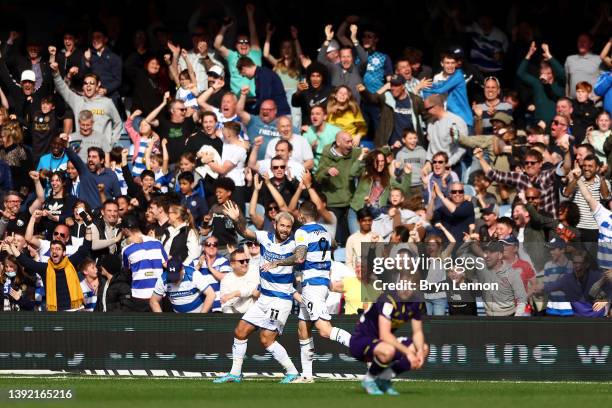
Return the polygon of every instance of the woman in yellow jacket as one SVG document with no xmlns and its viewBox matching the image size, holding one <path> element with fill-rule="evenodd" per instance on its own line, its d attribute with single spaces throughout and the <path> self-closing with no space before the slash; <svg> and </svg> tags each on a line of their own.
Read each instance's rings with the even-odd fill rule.
<svg viewBox="0 0 612 408">
<path fill-rule="evenodd" d="M 362 137 L 366 135 L 367 131 L 367 126 L 358 104 L 352 94 L 351 90 L 345 86 L 339 86 L 331 93 L 328 99 L 327 109 L 328 117 L 328 122 L 339 127 L 352 135 L 354 146 L 358 146 Z"/>
</svg>

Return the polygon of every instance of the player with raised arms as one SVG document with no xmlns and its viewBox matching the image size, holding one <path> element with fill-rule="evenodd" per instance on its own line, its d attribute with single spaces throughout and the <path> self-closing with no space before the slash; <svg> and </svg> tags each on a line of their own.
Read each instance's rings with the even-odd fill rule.
<svg viewBox="0 0 612 408">
<path fill-rule="evenodd" d="M 311 334 L 313 324 L 317 329 L 320 336 L 336 341 L 345 346 L 349 346 L 351 334 L 340 328 L 332 327 L 330 314 L 327 309 L 326 302 L 329 293 L 331 262 L 331 237 L 328 231 L 321 225 L 315 222 L 318 218 L 318 212 L 315 204 L 310 201 L 304 201 L 299 208 L 299 220 L 303 225 L 297 229 L 294 235 L 296 244 L 296 262 L 302 265 L 303 276 L 298 328 L 298 335 L 300 343 L 302 372 L 302 377 L 299 382 L 308 383 L 313 382 L 313 368 L 314 344 Z"/>
<path fill-rule="evenodd" d="M 369 368 L 361 383 L 366 392 L 371 395 L 398 395 L 399 393 L 392 387 L 391 380 L 404 371 L 422 369 L 429 352 L 429 347 L 425 342 L 421 317 L 424 307 L 423 303 L 417 302 L 413 292 L 409 290 L 383 293 L 360 317 L 351 338 L 350 349 L 352 356 L 361 361 L 372 363 Z M 408 322 L 411 322 L 412 339 L 399 338 L 394 335 L 395 331 Z M 402 276 L 402 280 L 415 280 L 417 274 Z"/>
<path fill-rule="evenodd" d="M 285 348 L 275 340 L 282 332 L 292 308 L 295 291 L 293 284 L 294 280 L 293 266 L 295 262 L 295 241 L 290 237 L 294 221 L 293 215 L 283 211 L 275 216 L 274 233 L 259 230 L 255 231 L 246 228 L 246 221 L 235 204 L 228 201 L 224 206 L 223 211 L 234 223 L 238 232 L 244 237 L 259 242 L 261 250 L 259 270 L 260 270 L 260 296 L 257 300 L 245 313 L 235 329 L 235 334 L 232 350 L 232 368 L 225 376 L 215 379 L 214 383 L 238 382 L 242 381 L 242 366 L 247 347 L 247 339 L 255 330 L 260 329 L 260 342 L 285 369 L 286 374 L 280 383 L 290 383 L 298 379 L 298 373 Z"/>
</svg>

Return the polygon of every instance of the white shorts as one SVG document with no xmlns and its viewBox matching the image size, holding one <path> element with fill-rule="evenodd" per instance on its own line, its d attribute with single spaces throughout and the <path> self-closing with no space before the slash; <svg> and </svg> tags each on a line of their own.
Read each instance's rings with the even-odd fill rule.
<svg viewBox="0 0 612 408">
<path fill-rule="evenodd" d="M 320 319 L 330 321 L 331 317 L 327 309 L 326 301 L 329 294 L 329 289 L 327 286 L 319 285 L 307 285 L 303 287 L 301 295 L 303 300 L 300 304 L 300 308 L 298 318 L 301 320 L 314 322 Z"/>
<path fill-rule="evenodd" d="M 262 295 L 246 312 L 242 317 L 243 320 L 259 328 L 277 332 L 281 335 L 288 317 L 290 315 L 293 303 L 292 300 L 283 299 Z"/>
</svg>

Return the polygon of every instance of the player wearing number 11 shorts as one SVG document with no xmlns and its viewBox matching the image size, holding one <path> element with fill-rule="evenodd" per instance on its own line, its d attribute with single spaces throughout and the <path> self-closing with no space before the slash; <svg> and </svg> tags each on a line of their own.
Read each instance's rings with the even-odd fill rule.
<svg viewBox="0 0 612 408">
<path fill-rule="evenodd" d="M 276 341 L 278 335 L 282 333 L 287 319 L 291 311 L 295 289 L 293 285 L 294 279 L 293 266 L 296 262 L 295 249 L 295 241 L 290 237 L 294 221 L 293 216 L 286 212 L 279 213 L 275 218 L 275 232 L 259 231 L 254 232 L 246 228 L 246 222 L 236 205 L 228 201 L 224 206 L 224 212 L 235 224 L 239 233 L 246 238 L 258 241 L 261 249 L 260 264 L 260 297 L 245 313 L 235 329 L 235 335 L 232 350 L 232 368 L 225 376 L 215 379 L 214 383 L 240 382 L 242 378 L 242 365 L 247 348 L 248 336 L 260 328 L 260 342 L 285 369 L 287 373 L 280 383 L 292 383 L 298 378 L 298 372 L 284 347 Z"/>
</svg>

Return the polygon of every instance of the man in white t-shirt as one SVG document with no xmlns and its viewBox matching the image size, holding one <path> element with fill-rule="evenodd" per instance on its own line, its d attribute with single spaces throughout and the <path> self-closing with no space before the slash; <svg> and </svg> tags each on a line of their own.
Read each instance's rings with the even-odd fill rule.
<svg viewBox="0 0 612 408">
<path fill-rule="evenodd" d="M 292 148 L 291 160 L 301 163 L 305 169 L 311 170 L 314 165 L 314 158 L 311 146 L 305 138 L 299 135 L 293 133 L 292 123 L 290 118 L 286 116 L 282 116 L 278 119 L 277 128 L 281 138 L 274 138 L 268 143 L 265 154 L 265 159 L 270 159 L 277 155 L 275 148 L 279 140 L 286 140 L 291 144 Z"/>
<path fill-rule="evenodd" d="M 301 182 L 304 171 L 304 166 L 299 162 L 293 159 L 292 155 L 293 151 L 293 147 L 290 142 L 282 139 L 276 141 L 275 152 L 276 154 L 272 157 L 281 157 L 285 162 L 286 166 L 285 173 L 288 179 L 295 178 Z M 270 159 L 257 160 L 257 156 L 260 148 L 263 143 L 263 138 L 260 136 L 255 139 L 249 158 L 248 165 L 252 170 L 257 172 L 262 175 L 267 174 L 271 179 L 273 176 Z"/>
</svg>

